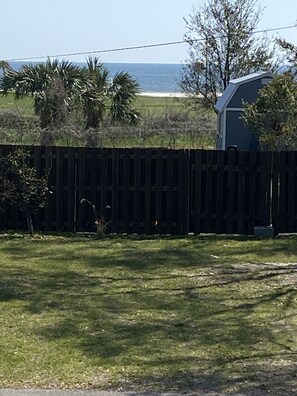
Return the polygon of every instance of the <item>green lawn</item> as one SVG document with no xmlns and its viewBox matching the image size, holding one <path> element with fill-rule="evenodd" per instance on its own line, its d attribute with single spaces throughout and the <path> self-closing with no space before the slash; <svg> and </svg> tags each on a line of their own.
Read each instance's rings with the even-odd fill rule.
<svg viewBox="0 0 297 396">
<path fill-rule="evenodd" d="M 118 389 L 129 390 L 194 391 L 200 389 L 211 391 L 248 391 L 255 389 L 269 390 L 271 395 L 297 394 L 297 321 L 296 317 L 297 299 L 297 236 L 281 237 L 271 240 L 244 238 L 205 236 L 182 238 L 139 238 L 110 237 L 100 241 L 85 237 L 61 236 L 40 236 L 33 239 L 22 235 L 0 234 L 0 241 L 0 357 L 0 387 L 45 387 Z"/>
<path fill-rule="evenodd" d="M 186 99 L 178 97 L 158 97 L 142 96 L 138 96 L 136 102 L 136 107 L 145 115 L 143 116 L 150 115 L 160 115 L 165 114 L 163 113 L 167 111 L 178 112 L 183 112 L 188 111 L 186 104 Z"/>
<path fill-rule="evenodd" d="M 138 96 L 135 104 L 136 108 L 146 115 L 159 115 L 163 114 L 165 110 L 171 109 L 171 111 L 185 111 L 185 98 L 162 97 Z M 14 110 L 19 110 L 22 114 L 33 115 L 33 101 L 32 97 L 25 97 L 21 99 L 15 100 L 13 94 L 9 94 L 6 96 L 2 96 L 0 92 L 0 111 L 9 109 Z"/>
<path fill-rule="evenodd" d="M 21 114 L 28 115 L 33 115 L 33 102 L 31 97 L 26 97 L 21 99 L 15 100 L 14 95 L 12 94 L 8 94 L 7 96 L 3 96 L 0 91 L 0 111 L 7 110 L 19 111 Z"/>
</svg>

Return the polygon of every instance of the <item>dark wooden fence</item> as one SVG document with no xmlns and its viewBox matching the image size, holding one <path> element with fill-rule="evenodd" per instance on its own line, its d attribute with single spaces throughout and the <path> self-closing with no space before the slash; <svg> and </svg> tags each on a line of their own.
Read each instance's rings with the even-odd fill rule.
<svg viewBox="0 0 297 396">
<path fill-rule="evenodd" d="M 191 217 L 190 228 L 193 233 L 253 234 L 255 225 L 270 225 L 270 212 L 271 196 L 270 192 L 271 170 L 271 153 L 265 152 L 211 151 L 191 150 L 191 184 L 190 209 Z"/>
<path fill-rule="evenodd" d="M 90 205 L 80 203 L 83 198 L 90 200 L 109 223 L 109 232 L 118 233 L 161 234 L 184 235 L 190 233 L 254 234 L 254 226 L 272 224 L 277 232 L 297 232 L 297 152 L 256 152 L 150 149 L 100 149 L 53 147 L 32 147 L 31 152 L 32 163 L 40 175 L 49 171 L 49 185 L 53 194 L 49 195 L 47 207 L 35 215 L 34 222 L 36 230 L 57 231 L 95 231 L 94 218 Z M 6 212 L 0 212 L 0 229 L 19 229 L 26 228 L 22 213 L 14 207 L 7 205 Z M 0 146 L 0 155 L 5 155 L 13 148 L 9 146 Z"/>
<path fill-rule="evenodd" d="M 273 154 L 273 188 L 272 197 L 273 203 L 272 222 L 277 233 L 293 233 L 297 232 L 297 152 L 278 152 Z"/>
<path fill-rule="evenodd" d="M 177 234 L 188 234 L 188 202 L 189 152 L 182 150 L 145 149 L 99 149 L 52 147 L 53 148 L 32 147 L 32 161 L 40 174 L 49 171 L 49 185 L 52 192 L 48 198 L 48 204 L 45 210 L 41 210 L 34 218 L 35 229 L 43 230 L 82 231 L 95 231 L 94 218 L 91 206 L 80 203 L 83 198 L 91 201 L 110 224 L 109 231 L 114 233 Z M 2 229 L 7 227 L 16 229 L 24 227 L 22 215 L 14 207 L 8 207 L 5 213 L 1 214 L 0 223 Z M 11 148 L 2 146 L 1 150 L 3 154 L 7 153 Z"/>
</svg>

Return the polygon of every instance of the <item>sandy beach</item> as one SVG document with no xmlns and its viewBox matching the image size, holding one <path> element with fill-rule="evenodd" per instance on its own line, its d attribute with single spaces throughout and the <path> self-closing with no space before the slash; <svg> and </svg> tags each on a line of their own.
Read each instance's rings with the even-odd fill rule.
<svg viewBox="0 0 297 396">
<path fill-rule="evenodd" d="M 157 97 L 169 97 L 182 98 L 186 97 L 186 94 L 179 92 L 174 93 L 158 92 L 143 92 L 138 94 L 140 95 L 139 96 Z"/>
</svg>

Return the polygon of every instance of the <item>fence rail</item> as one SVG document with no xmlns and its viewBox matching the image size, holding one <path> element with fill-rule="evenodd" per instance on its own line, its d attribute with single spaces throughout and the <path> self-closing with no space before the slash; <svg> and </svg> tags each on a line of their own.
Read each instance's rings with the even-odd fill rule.
<svg viewBox="0 0 297 396">
<path fill-rule="evenodd" d="M 184 235 L 190 233 L 253 234 L 255 226 L 272 224 L 277 232 L 297 232 L 297 226 L 297 152 L 257 152 L 155 149 L 127 149 L 47 147 L 31 147 L 31 160 L 39 175 L 49 172 L 48 182 L 52 192 L 49 196 L 47 207 L 36 214 L 34 218 L 34 225 L 37 230 L 55 231 L 95 231 L 92 207 L 80 203 L 83 198 L 91 201 L 110 224 L 109 232 L 116 233 L 160 234 Z M 21 212 L 12 206 L 7 205 L 6 212 L 0 212 L 0 229 L 25 229 L 25 223 Z M 10 146 L 0 146 L 0 155 L 5 155 L 16 147 Z"/>
</svg>

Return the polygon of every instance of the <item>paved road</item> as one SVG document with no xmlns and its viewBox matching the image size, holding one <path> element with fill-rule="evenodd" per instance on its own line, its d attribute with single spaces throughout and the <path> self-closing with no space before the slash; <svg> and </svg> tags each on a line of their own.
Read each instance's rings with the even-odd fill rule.
<svg viewBox="0 0 297 396">
<path fill-rule="evenodd" d="M 34 389 L 15 390 L 11 389 L 0 389 L 0 396 L 182 396 L 182 394 L 174 393 L 162 393 L 140 392 L 124 392 L 102 391 L 80 390 L 56 390 Z M 225 396 L 220 393 L 206 393 L 194 392 L 196 393 L 186 394 L 186 396 Z M 245 396 L 242 394 L 230 394 L 227 396 Z"/>
<path fill-rule="evenodd" d="M 128 392 L 97 391 L 87 390 L 58 390 L 50 389 L 52 390 L 40 389 L 28 389 L 20 390 L 4 389 L 0 389 L 0 395 L 3 396 L 139 396 L 172 396 L 181 396 L 175 393 L 163 393 L 163 394 L 143 392 L 142 393 Z"/>
</svg>

